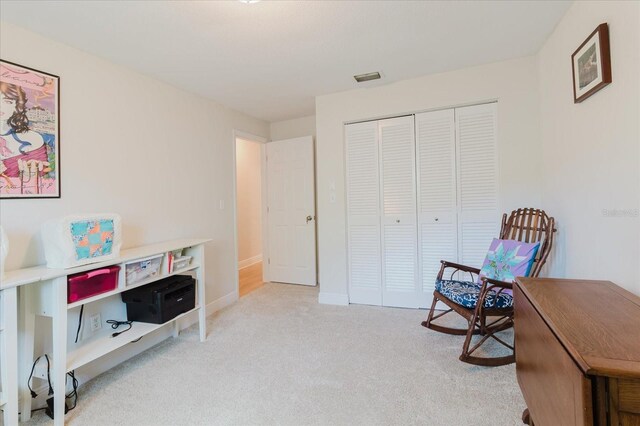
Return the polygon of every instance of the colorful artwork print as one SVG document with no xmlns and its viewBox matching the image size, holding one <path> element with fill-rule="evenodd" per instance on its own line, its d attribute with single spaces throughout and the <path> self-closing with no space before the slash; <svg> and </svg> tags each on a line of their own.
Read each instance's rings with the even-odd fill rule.
<svg viewBox="0 0 640 426">
<path fill-rule="evenodd" d="M 114 221 L 110 219 L 94 220 L 72 222 L 70 228 L 72 238 L 75 248 L 76 260 L 80 260 L 109 255 L 112 253 L 114 234 Z"/>
<path fill-rule="evenodd" d="M 60 196 L 59 143 L 59 77 L 4 61 L 0 61 L 0 198 L 55 198 Z"/>
</svg>

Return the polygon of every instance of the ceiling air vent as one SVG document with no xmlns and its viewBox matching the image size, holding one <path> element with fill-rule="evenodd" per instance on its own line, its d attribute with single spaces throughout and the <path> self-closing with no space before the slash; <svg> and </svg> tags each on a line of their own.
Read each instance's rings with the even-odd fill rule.
<svg viewBox="0 0 640 426">
<path fill-rule="evenodd" d="M 370 73 L 355 75 L 354 78 L 359 83 L 378 79 L 382 78 L 379 72 L 372 72 Z"/>
</svg>

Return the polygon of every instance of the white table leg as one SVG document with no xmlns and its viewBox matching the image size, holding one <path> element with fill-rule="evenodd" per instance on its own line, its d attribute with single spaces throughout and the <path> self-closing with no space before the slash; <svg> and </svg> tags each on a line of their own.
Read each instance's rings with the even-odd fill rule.
<svg viewBox="0 0 640 426">
<path fill-rule="evenodd" d="M 66 375 L 67 333 L 67 284 L 66 277 L 61 277 L 53 280 L 53 317 L 52 321 L 53 335 L 53 366 L 52 377 L 54 393 L 54 422 L 55 426 L 64 426 L 64 413 L 66 389 L 65 381 Z"/>
<path fill-rule="evenodd" d="M 197 255 L 196 257 L 200 264 L 196 271 L 197 298 L 199 306 L 198 314 L 199 316 L 199 325 L 200 341 L 204 342 L 207 336 L 206 325 L 206 309 L 205 286 L 205 257 L 204 252 L 205 248 L 204 245 L 200 245 L 197 249 Z"/>
<path fill-rule="evenodd" d="M 4 423 L 8 426 L 13 426 L 18 424 L 18 387 L 17 368 L 18 364 L 17 337 L 18 331 L 17 308 L 17 287 L 7 289 L 3 290 L 2 301 L 2 314 L 4 317 L 4 328 L 2 342 L 2 368 L 3 398 L 6 398 L 6 403 L 4 407 Z"/>
<path fill-rule="evenodd" d="M 20 347 L 19 372 L 19 386 L 21 402 L 20 405 L 20 422 L 26 422 L 31 418 L 32 402 L 32 398 L 27 384 L 34 359 L 35 318 L 31 303 L 32 286 L 22 286 L 19 292 L 19 313 L 20 317 L 19 326 L 20 333 L 19 340 Z"/>
</svg>

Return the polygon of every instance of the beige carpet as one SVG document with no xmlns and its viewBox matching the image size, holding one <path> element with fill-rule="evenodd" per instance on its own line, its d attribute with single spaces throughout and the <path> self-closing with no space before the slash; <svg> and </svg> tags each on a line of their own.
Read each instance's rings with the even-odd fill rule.
<svg viewBox="0 0 640 426">
<path fill-rule="evenodd" d="M 208 341 L 200 344 L 195 326 L 184 332 L 176 339 L 169 339 L 80 387 L 78 407 L 67 415 L 68 425 L 453 425 L 518 426 L 524 405 L 516 380 L 514 366 L 491 368 L 476 367 L 457 361 L 463 337 L 445 335 L 420 327 L 426 311 L 351 305 L 346 307 L 317 304 L 317 289 L 279 284 L 267 284 L 236 303 L 210 317 Z M 45 424 L 49 419 L 40 411 L 30 424 Z"/>
</svg>

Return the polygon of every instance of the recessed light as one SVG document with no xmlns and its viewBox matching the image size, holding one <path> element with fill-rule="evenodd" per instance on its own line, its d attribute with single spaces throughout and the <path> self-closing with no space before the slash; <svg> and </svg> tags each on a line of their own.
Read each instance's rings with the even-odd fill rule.
<svg viewBox="0 0 640 426">
<path fill-rule="evenodd" d="M 253 4 L 258 2 L 261 0 L 237 0 L 240 2 L 246 4 Z"/>
<path fill-rule="evenodd" d="M 381 76 L 379 72 L 373 72 L 364 74 L 356 75 L 355 74 L 354 79 L 358 82 L 364 82 L 372 80 L 380 79 L 382 77 Z"/>
</svg>

